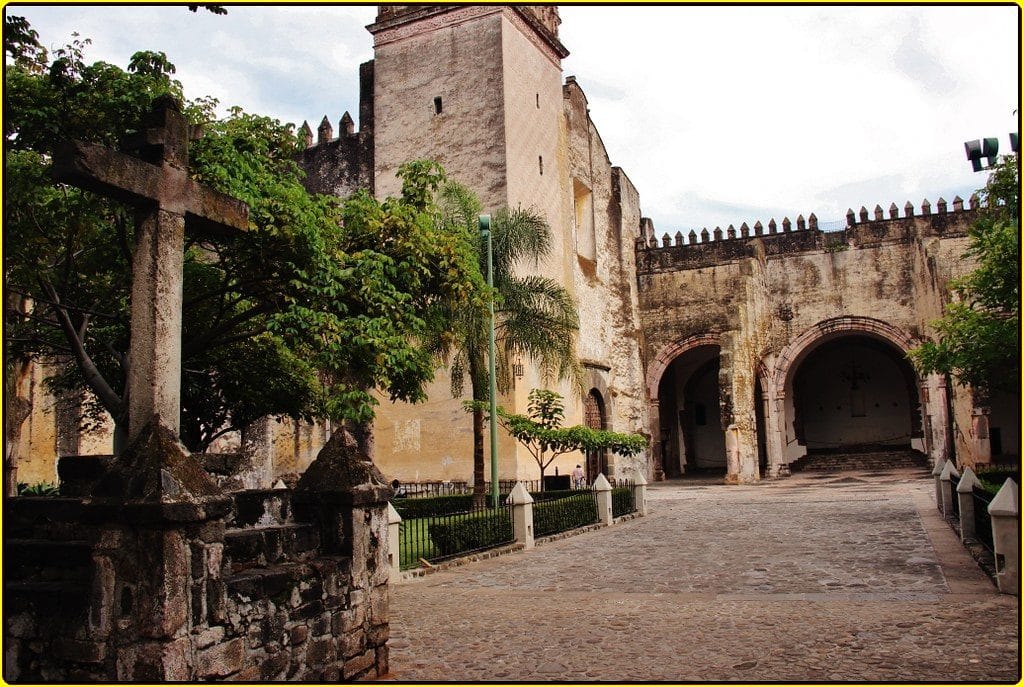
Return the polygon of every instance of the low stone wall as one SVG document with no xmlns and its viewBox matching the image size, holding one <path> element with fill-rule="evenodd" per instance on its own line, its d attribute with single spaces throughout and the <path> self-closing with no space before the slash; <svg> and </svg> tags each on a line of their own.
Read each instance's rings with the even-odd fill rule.
<svg viewBox="0 0 1024 687">
<path fill-rule="evenodd" d="M 218 493 L 215 486 L 187 473 L 197 465 L 192 457 L 156 463 L 164 493 L 139 499 L 129 484 L 128 498 L 17 498 L 9 501 L 6 514 L 5 637 L 5 677 L 8 682 L 66 681 L 273 680 L 334 681 L 379 676 L 388 672 L 388 577 L 385 510 L 391 491 L 373 465 L 339 434 L 327 444 L 295 489 Z M 76 487 L 80 491 L 103 492 L 104 473 L 93 485 Z M 174 500 L 168 492 L 188 491 L 190 498 Z"/>
</svg>

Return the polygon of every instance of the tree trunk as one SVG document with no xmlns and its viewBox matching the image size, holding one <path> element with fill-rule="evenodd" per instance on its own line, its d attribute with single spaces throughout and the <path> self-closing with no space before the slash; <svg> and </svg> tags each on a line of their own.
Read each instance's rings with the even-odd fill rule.
<svg viewBox="0 0 1024 687">
<path fill-rule="evenodd" d="M 474 437 L 473 452 L 473 483 L 474 505 L 482 507 L 486 498 L 485 483 L 484 438 L 484 414 L 482 410 L 473 410 L 473 433 Z"/>
</svg>

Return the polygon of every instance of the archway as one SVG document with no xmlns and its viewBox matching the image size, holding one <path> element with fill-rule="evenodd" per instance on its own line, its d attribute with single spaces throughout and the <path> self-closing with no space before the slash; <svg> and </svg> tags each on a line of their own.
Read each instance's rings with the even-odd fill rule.
<svg viewBox="0 0 1024 687">
<path fill-rule="evenodd" d="M 593 429 L 607 429 L 607 418 L 604 401 L 601 394 L 597 389 L 593 387 L 584 399 L 584 422 L 587 427 Z M 587 483 L 591 485 L 599 474 L 604 474 L 608 477 L 607 451 L 603 450 L 586 451 L 586 464 L 585 468 Z"/>
<path fill-rule="evenodd" d="M 725 438 L 721 422 L 719 388 L 720 346 L 716 343 L 702 342 L 675 357 L 665 368 L 658 385 L 659 416 L 660 420 L 659 435 L 661 441 L 663 468 L 667 478 L 677 477 L 696 472 L 726 472 Z"/>
<path fill-rule="evenodd" d="M 923 437 L 919 382 L 900 347 L 876 333 L 848 330 L 830 332 L 807 346 L 793 362 L 785 377 L 786 418 L 797 446 L 809 454 L 892 448 L 909 448 Z"/>
</svg>

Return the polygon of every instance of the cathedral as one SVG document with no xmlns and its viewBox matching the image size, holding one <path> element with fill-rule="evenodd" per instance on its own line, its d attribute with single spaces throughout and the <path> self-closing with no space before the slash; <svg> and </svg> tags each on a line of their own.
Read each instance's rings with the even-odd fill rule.
<svg viewBox="0 0 1024 687">
<path fill-rule="evenodd" d="M 927 200 L 849 212 L 843 226 L 820 226 L 814 213 L 778 218 L 737 218 L 737 225 L 662 235 L 641 211 L 641 195 L 624 170 L 614 165 L 589 115 L 587 96 L 573 76 L 563 76 L 558 8 L 551 6 L 453 5 L 381 5 L 370 31 L 375 58 L 361 65 L 358 123 L 346 112 L 335 128 L 325 116 L 316 129 L 303 125 L 307 146 L 300 158 L 311 190 L 344 197 L 361 187 L 381 197 L 398 193 L 397 168 L 411 159 L 432 159 L 479 197 L 487 213 L 503 207 L 531 208 L 546 218 L 555 235 L 547 261 L 519 269 L 555 278 L 573 295 L 581 319 L 575 347 L 586 377 L 583 389 L 555 385 L 566 401 L 566 423 L 647 435 L 650 449 L 636 456 L 568 454 L 548 470 L 567 474 L 580 462 L 589 477 L 629 478 L 636 471 L 656 480 L 715 470 L 733 484 L 782 477 L 817 457 L 870 452 L 893 461 L 955 458 L 960 465 L 979 465 L 1019 454 L 1019 398 L 982 396 L 937 375 L 921 376 L 909 365 L 905 353 L 931 335 L 930 325 L 951 299 L 948 282 L 971 268 L 962 259 L 978 199 Z M 471 479 L 472 423 L 441 369 L 423 405 L 381 403 L 374 426 L 374 461 L 386 476 L 405 482 Z M 56 481 L 56 455 L 104 450 L 102 438 L 79 438 L 53 402 L 38 402 L 22 433 L 19 481 Z M 259 482 L 269 483 L 282 473 L 304 471 L 331 429 L 266 419 L 237 440 L 264 465 Z M 532 457 L 508 436 L 502 436 L 497 450 L 500 480 L 539 478 Z M 529 390 L 545 386 L 532 360 L 516 361 L 513 389 L 499 400 L 509 410 L 525 412 Z"/>
</svg>

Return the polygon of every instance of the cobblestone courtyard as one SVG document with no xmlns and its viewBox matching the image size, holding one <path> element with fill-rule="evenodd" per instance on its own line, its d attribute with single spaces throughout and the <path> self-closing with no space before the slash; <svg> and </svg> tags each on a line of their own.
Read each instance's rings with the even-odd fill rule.
<svg viewBox="0 0 1024 687">
<path fill-rule="evenodd" d="M 1019 674 L 1019 607 L 1017 598 L 998 594 L 935 510 L 932 479 L 918 470 L 883 473 L 804 474 L 782 481 L 747 487 L 695 481 L 660 483 L 650 487 L 648 516 L 515 553 L 442 571 L 392 586 L 391 677 L 399 681 L 874 681 L 1017 681 Z"/>
</svg>

